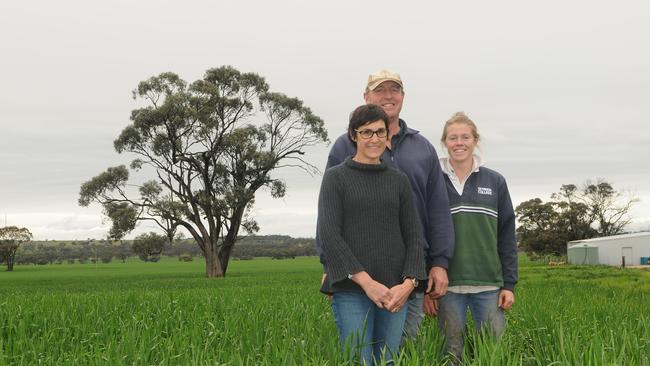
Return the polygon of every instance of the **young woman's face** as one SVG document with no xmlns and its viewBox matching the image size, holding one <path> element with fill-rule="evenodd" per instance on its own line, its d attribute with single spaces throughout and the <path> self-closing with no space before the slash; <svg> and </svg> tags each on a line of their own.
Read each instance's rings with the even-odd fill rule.
<svg viewBox="0 0 650 366">
<path fill-rule="evenodd" d="M 381 156 L 386 148 L 387 134 L 385 123 L 381 119 L 373 122 L 360 126 L 354 134 L 353 138 L 357 145 L 357 152 L 355 156 L 355 160 L 362 163 L 371 164 L 378 164 Z M 369 131 L 375 132 L 368 138 L 364 138 L 362 134 L 371 132 Z M 382 135 L 384 137 L 379 137 L 378 135 Z"/>
<path fill-rule="evenodd" d="M 449 157 L 452 161 L 458 163 L 471 161 L 477 143 L 472 133 L 472 129 L 469 125 L 462 123 L 454 123 L 446 127 L 447 137 L 446 135 L 445 144 Z"/>
</svg>

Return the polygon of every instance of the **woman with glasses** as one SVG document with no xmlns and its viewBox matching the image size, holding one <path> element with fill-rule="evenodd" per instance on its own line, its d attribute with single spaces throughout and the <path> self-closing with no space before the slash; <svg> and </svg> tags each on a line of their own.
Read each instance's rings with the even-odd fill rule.
<svg viewBox="0 0 650 366">
<path fill-rule="evenodd" d="M 356 155 L 348 158 L 341 164 L 327 170 L 323 176 L 318 205 L 318 233 L 326 263 L 330 290 L 333 294 L 332 307 L 345 356 L 353 358 L 361 357 L 361 362 L 368 365 L 385 361 L 390 363 L 399 346 L 407 311 L 404 305 L 420 280 L 426 280 L 423 247 L 420 237 L 419 220 L 414 206 L 409 180 L 403 173 L 389 166 L 380 158 L 386 147 L 389 118 L 381 107 L 374 105 L 366 105 L 356 108 L 351 115 L 347 134 L 356 147 Z"/>
<path fill-rule="evenodd" d="M 433 299 L 425 299 L 425 311 L 430 314 L 437 313 L 439 326 L 445 337 L 445 351 L 452 356 L 455 363 L 459 362 L 463 351 L 466 322 L 466 313 L 469 308 L 476 331 L 485 328 L 489 334 L 498 337 L 503 333 L 505 326 L 504 311 L 509 310 L 514 302 L 514 288 L 518 278 L 518 268 L 515 235 L 515 217 L 510 196 L 504 177 L 495 171 L 484 167 L 480 157 L 475 152 L 480 136 L 473 121 L 462 112 L 458 112 L 445 124 L 441 140 L 449 155 L 439 159 L 445 178 L 455 232 L 455 250 L 448 269 L 449 286 L 447 294 L 438 300 L 437 305 Z"/>
</svg>

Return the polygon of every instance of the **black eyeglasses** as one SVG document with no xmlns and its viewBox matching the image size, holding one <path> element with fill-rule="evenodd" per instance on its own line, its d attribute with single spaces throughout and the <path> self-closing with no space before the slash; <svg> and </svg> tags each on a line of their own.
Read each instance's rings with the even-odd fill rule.
<svg viewBox="0 0 650 366">
<path fill-rule="evenodd" d="M 374 130 L 374 131 L 369 129 L 359 130 L 355 130 L 359 136 L 364 139 L 368 139 L 372 138 L 373 135 L 376 134 L 378 138 L 385 138 L 387 135 L 387 129 L 383 128 L 379 128 L 381 129 Z"/>
</svg>

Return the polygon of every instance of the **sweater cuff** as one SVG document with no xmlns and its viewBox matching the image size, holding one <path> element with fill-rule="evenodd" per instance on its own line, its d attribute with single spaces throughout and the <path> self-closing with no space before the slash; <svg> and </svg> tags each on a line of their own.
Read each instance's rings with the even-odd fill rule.
<svg viewBox="0 0 650 366">
<path fill-rule="evenodd" d="M 354 264 L 338 266 L 329 266 L 328 277 L 330 285 L 334 285 L 336 283 L 350 278 L 350 276 L 360 272 L 365 271 L 365 268 L 360 264 L 356 263 Z"/>
<path fill-rule="evenodd" d="M 410 263 L 406 264 L 401 274 L 401 279 L 408 278 L 414 278 L 421 281 L 428 279 L 428 274 L 423 270 L 425 269 L 424 262 L 424 258 L 420 256 L 417 261 L 417 258 L 414 263 Z"/>
<path fill-rule="evenodd" d="M 428 279 L 428 275 L 426 275 L 423 271 L 411 270 L 405 270 L 402 274 L 401 279 L 409 278 L 413 278 L 418 280 L 419 281 L 427 281 Z"/>
<path fill-rule="evenodd" d="M 502 289 L 508 290 L 514 293 L 514 291 L 515 283 L 509 282 L 504 282 L 504 287 L 503 285 Z"/>
</svg>

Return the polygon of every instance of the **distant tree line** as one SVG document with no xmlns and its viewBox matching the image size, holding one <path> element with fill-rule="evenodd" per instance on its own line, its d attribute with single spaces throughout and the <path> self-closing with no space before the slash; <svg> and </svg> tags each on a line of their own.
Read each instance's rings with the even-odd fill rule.
<svg viewBox="0 0 650 366">
<path fill-rule="evenodd" d="M 239 259 L 250 259 L 254 257 L 269 257 L 277 259 L 291 258 L 298 256 L 313 256 L 317 255 L 313 238 L 294 238 L 287 236 L 282 236 L 275 235 L 271 236 L 249 236 L 241 239 L 233 250 L 233 257 Z"/>
<path fill-rule="evenodd" d="M 76 263 L 80 264 L 101 262 L 108 263 L 115 259 L 123 261 L 133 255 L 131 245 L 125 241 L 121 242 L 113 242 L 106 240 L 99 240 L 90 239 L 79 241 L 34 241 L 23 245 L 18 252 L 16 256 L 16 264 L 36 264 L 43 265 L 47 264 Z"/>
<path fill-rule="evenodd" d="M 76 241 L 34 241 L 23 244 L 17 251 L 15 257 L 15 263 L 20 264 L 40 264 L 38 265 L 69 263 L 109 263 L 115 260 L 124 262 L 130 257 L 137 256 L 141 261 L 152 262 L 157 262 L 162 256 L 175 257 L 181 260 L 189 261 L 196 257 L 201 258 L 203 254 L 200 248 L 193 239 L 179 238 L 173 240 L 171 246 L 167 237 L 153 233 L 139 235 L 135 240 L 124 240 L 116 241 L 91 239 Z M 298 256 L 312 256 L 316 255 L 313 238 L 293 238 L 289 236 L 271 235 L 269 236 L 249 236 L 240 238 L 239 244 L 233 252 L 233 259 L 252 259 L 256 257 L 269 257 L 278 259 L 291 258 Z"/>
<path fill-rule="evenodd" d="M 517 229 L 517 234 L 520 248 L 529 253 L 560 255 L 565 255 L 567 251 L 566 243 L 570 241 L 622 234 L 631 220 L 629 213 L 634 203 L 638 202 L 637 198 L 614 189 L 611 183 L 600 179 L 594 182 L 587 181 L 579 187 L 573 184 L 562 185 L 559 192 L 553 193 L 550 201 L 545 202 L 538 198 L 531 199 L 518 205 L 515 210 L 519 225 Z"/>
</svg>

